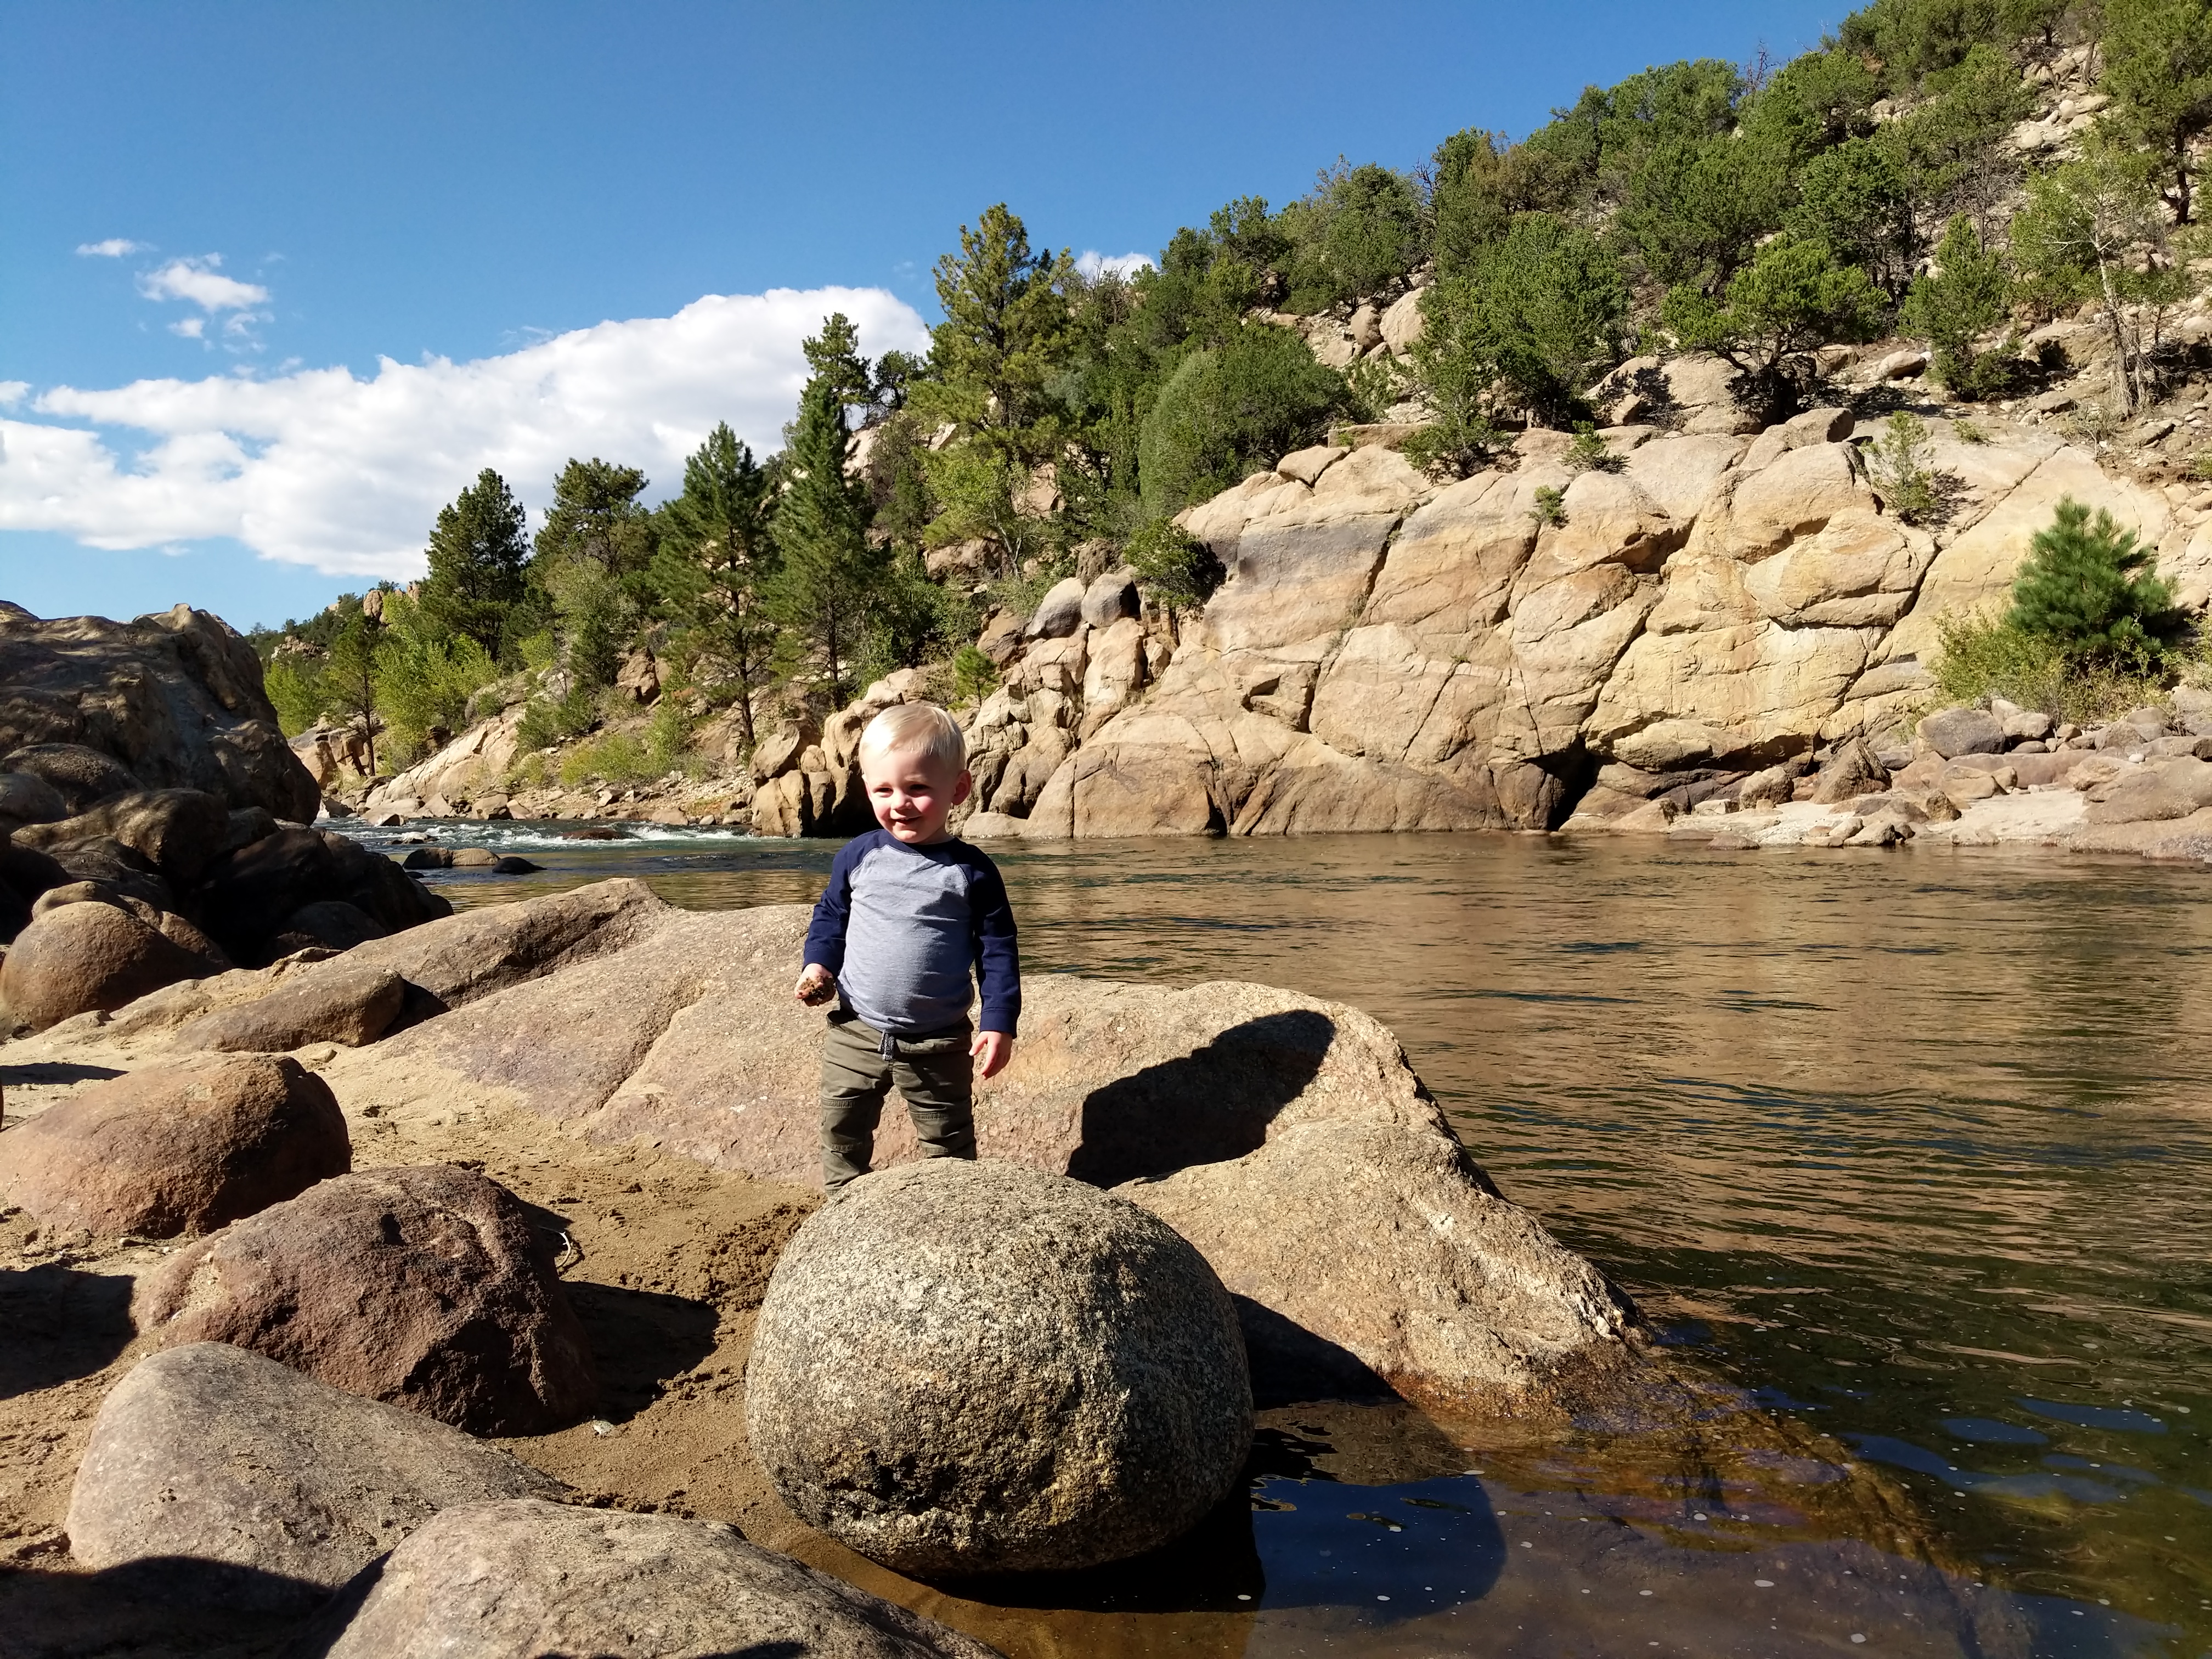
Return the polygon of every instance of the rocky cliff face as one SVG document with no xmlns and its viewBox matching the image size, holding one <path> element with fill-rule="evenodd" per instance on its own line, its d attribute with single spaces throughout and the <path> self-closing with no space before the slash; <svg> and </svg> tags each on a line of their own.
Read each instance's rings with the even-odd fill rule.
<svg viewBox="0 0 2212 1659">
<path fill-rule="evenodd" d="M 2150 545 L 2192 608 L 2212 598 L 2212 499 L 2132 483 L 2042 428 L 1929 422 L 1948 517 L 1927 529 L 1903 523 L 1871 484 L 1846 411 L 1821 409 L 1754 434 L 1630 424 L 1603 431 L 1614 468 L 1570 471 L 1560 434 L 1526 434 L 1509 466 L 1440 487 L 1384 447 L 1302 452 L 1185 514 L 1181 522 L 1218 556 L 1230 577 L 1156 670 L 1143 647 L 1165 642 L 1129 619 L 1030 643 L 1007 664 L 1007 687 L 972 722 L 971 736 L 996 777 L 1043 775 L 1030 790 L 995 788 L 967 833 L 1045 836 L 1557 827 L 1596 785 L 1632 804 L 1690 775 L 1741 775 L 1892 726 L 1924 700 L 1939 617 L 1996 600 L 2063 496 L 2107 509 Z M 1090 663 L 1115 644 L 1125 665 L 1091 711 Z M 1540 489 L 1559 490 L 1564 517 L 1547 523 L 1535 508 Z"/>
<path fill-rule="evenodd" d="M 216 797 L 232 810 L 260 807 L 278 819 L 310 823 L 319 807 L 314 780 L 293 755 L 264 690 L 260 665 L 252 647 L 221 619 L 184 605 L 125 623 L 91 616 L 43 621 L 18 606 L 0 602 L 0 757 L 38 744 L 81 745 L 111 757 L 147 788 L 191 788 Z"/>
</svg>

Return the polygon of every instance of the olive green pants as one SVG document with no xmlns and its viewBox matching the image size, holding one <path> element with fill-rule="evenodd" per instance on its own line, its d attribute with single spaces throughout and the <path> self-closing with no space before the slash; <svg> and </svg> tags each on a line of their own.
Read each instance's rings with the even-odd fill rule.
<svg viewBox="0 0 2212 1659">
<path fill-rule="evenodd" d="M 922 1156 L 975 1158 L 970 1025 L 966 1022 L 950 1030 L 913 1039 L 893 1037 L 887 1045 L 881 1033 L 843 1011 L 831 1014 L 823 1041 L 820 1090 L 820 1115 L 824 1185 L 831 1193 L 870 1170 L 874 1136 L 887 1091 L 895 1085 L 915 1126 Z"/>
</svg>

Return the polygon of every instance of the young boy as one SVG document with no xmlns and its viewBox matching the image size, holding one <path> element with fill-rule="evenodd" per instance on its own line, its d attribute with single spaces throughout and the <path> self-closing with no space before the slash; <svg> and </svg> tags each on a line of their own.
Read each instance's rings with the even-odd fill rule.
<svg viewBox="0 0 2212 1659">
<path fill-rule="evenodd" d="M 974 1060 L 980 1057 L 985 1079 L 1001 1071 L 1012 1057 L 1020 1002 L 1015 924 L 1003 881 L 990 859 L 949 833 L 946 817 L 972 789 L 960 728 L 942 708 L 908 702 L 882 711 L 864 731 L 857 758 L 878 829 L 854 839 L 839 853 L 810 927 L 796 1000 L 811 1007 L 836 1000 L 824 1038 L 820 1099 L 824 1184 L 831 1193 L 868 1171 L 885 1091 L 895 1083 L 914 1122 L 924 1157 L 976 1157 L 972 1103 Z M 969 1043 L 970 969 L 981 982 L 981 1032 Z"/>
</svg>

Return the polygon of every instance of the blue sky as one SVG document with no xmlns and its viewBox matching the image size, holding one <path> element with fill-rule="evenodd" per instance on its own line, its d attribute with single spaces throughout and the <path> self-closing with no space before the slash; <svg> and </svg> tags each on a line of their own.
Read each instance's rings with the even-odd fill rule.
<svg viewBox="0 0 2212 1659">
<path fill-rule="evenodd" d="M 188 599 L 241 625 L 304 614 L 382 572 L 403 575 L 437 504 L 489 464 L 538 507 L 562 456 L 597 448 L 672 483 L 676 458 L 717 417 L 768 448 L 797 388 L 797 340 L 835 303 L 859 318 L 870 348 L 915 343 L 934 311 L 929 267 L 985 205 L 1005 199 L 1050 246 L 1146 254 L 1233 195 L 1293 198 L 1337 155 L 1411 167 L 1463 125 L 1526 132 L 1581 89 L 1674 58 L 1795 54 L 1847 9 L 1795 0 L 1370 6 L 570 3 L 3 3 L 0 10 L 0 593 L 42 614 L 132 614 Z"/>
</svg>

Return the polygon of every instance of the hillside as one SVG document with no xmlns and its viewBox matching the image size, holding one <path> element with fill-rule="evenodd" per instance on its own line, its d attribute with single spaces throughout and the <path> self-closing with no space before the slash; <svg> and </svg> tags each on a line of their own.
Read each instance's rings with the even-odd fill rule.
<svg viewBox="0 0 2212 1659">
<path fill-rule="evenodd" d="M 397 805 L 485 798 L 514 812 L 653 811 L 806 830 L 842 822 L 836 799 L 792 783 L 757 810 L 753 792 L 781 777 L 839 774 L 836 714 L 890 673 L 956 704 L 1021 782 L 992 779 L 990 810 L 1054 823 L 1082 770 L 1168 744 L 1209 772 L 1205 824 L 1236 825 L 1261 773 L 1360 764 L 1250 817 L 1271 827 L 1559 823 L 1607 765 L 1747 773 L 1894 726 L 1936 694 L 2039 703 L 2054 720 L 2115 714 L 2196 673 L 2212 345 L 2197 182 L 2212 127 L 2212 12 L 2202 0 L 1880 0 L 1786 65 L 1674 63 L 1583 95 L 1520 143 L 1473 126 L 1446 137 L 1418 173 L 1341 163 L 1284 208 L 1244 197 L 1173 237 L 1152 270 L 1085 275 L 994 206 L 938 264 L 942 321 L 927 358 L 866 359 L 840 316 L 807 345 L 814 374 L 784 452 L 761 461 L 723 428 L 690 460 L 680 495 L 648 511 L 642 473 L 605 460 L 572 461 L 534 538 L 504 481 L 489 471 L 440 516 L 418 588 L 363 597 L 263 640 L 272 696 L 331 787 Z M 2106 505 L 2156 553 L 2169 604 L 2128 653 L 2002 634 L 1982 657 L 2011 665 L 1976 683 L 1942 660 L 1948 637 L 1989 643 L 2029 542 L 2067 498 Z M 1447 732 L 1432 709 L 1386 738 L 1329 727 L 1355 666 L 1382 702 L 1473 700 Z M 1072 635 L 1036 625 L 1051 592 L 1122 569 L 1135 589 Z M 1638 734 L 1682 722 L 1723 734 L 1668 745 Z M 1070 701 L 1042 718 L 1004 712 L 1042 690 Z M 1393 571 L 1419 556 L 1436 566 L 1404 599 Z M 1388 763 L 1423 775 L 1412 793 L 1364 770 Z"/>
</svg>

